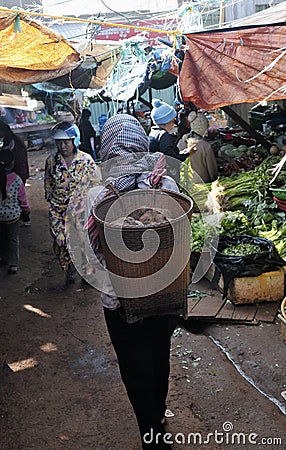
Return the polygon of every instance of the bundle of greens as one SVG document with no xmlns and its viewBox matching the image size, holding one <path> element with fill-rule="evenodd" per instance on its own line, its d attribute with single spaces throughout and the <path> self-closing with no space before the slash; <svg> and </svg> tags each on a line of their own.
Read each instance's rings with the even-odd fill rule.
<svg viewBox="0 0 286 450">
<path fill-rule="evenodd" d="M 210 195 L 214 202 L 220 210 L 225 211 L 230 209 L 232 210 L 236 210 L 244 206 L 246 201 L 256 199 L 254 198 L 262 199 L 268 196 L 269 188 L 269 182 L 272 177 L 272 167 L 282 158 L 279 156 L 269 156 L 257 167 L 253 170 L 246 172 L 237 173 L 229 177 L 220 177 L 217 181 L 212 184 L 212 189 Z"/>
<path fill-rule="evenodd" d="M 200 215 L 192 218 L 191 225 L 191 251 L 200 253 L 205 250 L 208 250 L 210 242 L 213 238 L 219 235 L 220 229 L 218 223 L 214 224 L 207 218 Z"/>
</svg>

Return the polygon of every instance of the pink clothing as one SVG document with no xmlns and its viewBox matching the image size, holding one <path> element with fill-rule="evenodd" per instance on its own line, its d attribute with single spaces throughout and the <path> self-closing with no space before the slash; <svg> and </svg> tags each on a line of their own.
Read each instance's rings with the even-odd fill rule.
<svg viewBox="0 0 286 450">
<path fill-rule="evenodd" d="M 4 223 L 14 222 L 20 219 L 21 211 L 30 212 L 30 207 L 28 201 L 26 190 L 23 182 L 19 176 L 14 172 L 10 172 L 6 174 L 7 179 L 6 182 L 6 187 L 7 197 L 3 200 L 0 194 L 0 222 L 6 222 Z"/>
</svg>

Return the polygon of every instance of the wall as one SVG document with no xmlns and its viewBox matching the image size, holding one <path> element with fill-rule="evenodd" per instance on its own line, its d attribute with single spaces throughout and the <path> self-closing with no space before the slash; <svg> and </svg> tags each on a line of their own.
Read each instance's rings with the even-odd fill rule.
<svg viewBox="0 0 286 450">
<path fill-rule="evenodd" d="M 225 22 L 230 22 L 234 20 L 249 16 L 259 11 L 261 6 L 265 5 L 269 6 L 269 0 L 253 0 L 255 1 L 244 0 L 238 1 L 240 2 L 235 1 L 231 4 L 226 4 L 225 9 Z M 273 0 L 272 6 L 274 6 L 286 0 Z"/>
</svg>

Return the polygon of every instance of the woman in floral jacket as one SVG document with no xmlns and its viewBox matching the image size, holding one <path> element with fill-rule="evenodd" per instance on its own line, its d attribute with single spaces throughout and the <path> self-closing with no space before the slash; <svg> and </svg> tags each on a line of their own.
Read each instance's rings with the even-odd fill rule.
<svg viewBox="0 0 286 450">
<path fill-rule="evenodd" d="M 45 192 L 45 197 L 49 204 L 49 210 L 50 230 L 54 241 L 53 248 L 55 253 L 58 257 L 62 268 L 66 273 L 66 279 L 67 283 L 71 283 L 75 281 L 76 270 L 74 266 L 67 246 L 66 237 L 66 219 L 68 206 L 71 198 L 76 188 L 81 184 L 89 183 L 93 180 L 98 180 L 98 169 L 92 157 L 83 151 L 78 150 L 79 140 L 79 131 L 74 124 L 67 122 L 61 122 L 54 127 L 53 134 L 57 147 L 57 152 L 46 159 L 44 184 Z"/>
</svg>

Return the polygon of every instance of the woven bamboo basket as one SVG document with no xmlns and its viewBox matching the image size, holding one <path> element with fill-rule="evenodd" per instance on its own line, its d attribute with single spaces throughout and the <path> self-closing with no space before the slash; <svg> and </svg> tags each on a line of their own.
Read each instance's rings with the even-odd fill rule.
<svg viewBox="0 0 286 450">
<path fill-rule="evenodd" d="M 125 312 L 126 321 L 130 323 L 155 315 L 165 315 L 169 314 L 186 315 L 187 311 L 187 297 L 190 274 L 190 223 L 193 207 L 193 201 L 185 195 L 171 191 L 163 190 L 138 189 L 133 191 L 111 196 L 98 203 L 93 210 L 93 215 L 98 227 L 100 240 L 111 282 Z M 133 217 L 136 217 L 136 211 L 149 208 L 159 210 L 169 210 L 168 220 L 161 223 L 141 226 L 125 225 L 120 227 L 113 224 L 116 219 L 130 215 L 130 211 L 134 211 Z"/>
</svg>

